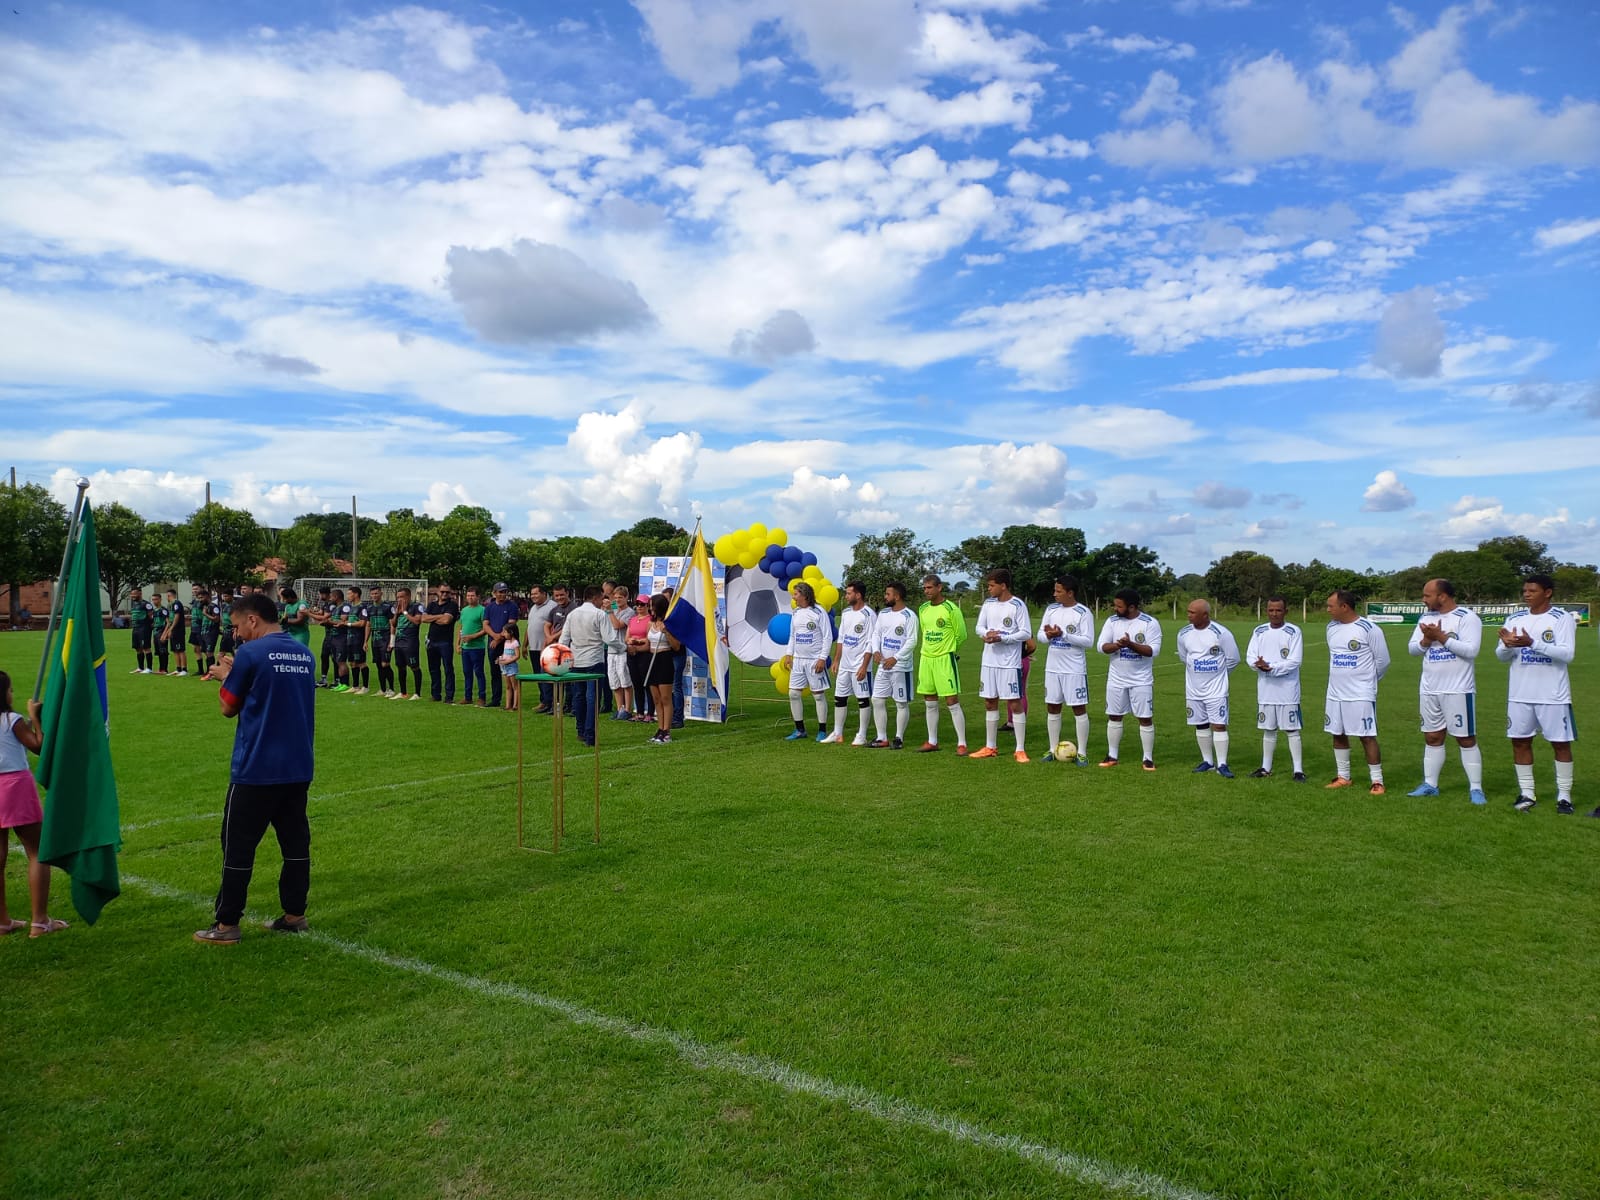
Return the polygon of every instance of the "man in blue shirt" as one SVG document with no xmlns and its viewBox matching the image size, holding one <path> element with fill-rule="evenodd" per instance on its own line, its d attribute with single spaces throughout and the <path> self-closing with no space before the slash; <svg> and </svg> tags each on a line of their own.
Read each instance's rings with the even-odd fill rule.
<svg viewBox="0 0 1600 1200">
<path fill-rule="evenodd" d="M 487 660 L 491 665 L 503 654 L 507 623 L 517 620 L 520 614 L 518 606 L 512 598 L 506 582 L 496 582 L 492 590 L 492 599 L 485 606 L 485 623 L 489 638 Z M 503 680 L 502 673 L 497 669 L 489 669 L 490 693 L 489 707 L 497 709 L 501 707 Z"/>
<path fill-rule="evenodd" d="M 304 932 L 310 867 L 307 795 L 314 768 L 314 697 L 317 663 L 310 651 L 280 626 L 275 605 L 265 596 L 254 594 L 239 597 L 231 606 L 230 621 L 238 648 L 235 656 L 222 658 L 207 676 L 222 683 L 219 695 L 223 716 L 238 719 L 222 825 L 223 869 L 213 925 L 194 934 L 196 940 L 213 944 L 237 944 L 258 843 L 270 826 L 275 831 L 283 858 L 278 891 L 283 913 L 266 927 L 281 932 Z"/>
</svg>

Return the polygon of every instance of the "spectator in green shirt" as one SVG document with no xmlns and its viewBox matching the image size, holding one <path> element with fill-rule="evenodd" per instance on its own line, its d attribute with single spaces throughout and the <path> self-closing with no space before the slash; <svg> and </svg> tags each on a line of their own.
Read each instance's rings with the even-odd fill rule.
<svg viewBox="0 0 1600 1200">
<path fill-rule="evenodd" d="M 474 703 L 474 679 L 477 685 L 477 706 L 484 707 L 487 703 L 487 691 L 485 670 L 488 635 L 485 627 L 486 609 L 480 602 L 478 589 L 470 586 L 465 593 L 465 603 L 461 608 L 458 626 L 457 639 L 461 654 L 464 682 L 463 705 Z"/>
<path fill-rule="evenodd" d="M 282 624 L 288 633 L 303 646 L 309 647 L 311 623 L 309 606 L 299 600 L 296 591 L 291 587 L 280 588 L 280 596 L 284 603 Z"/>
</svg>

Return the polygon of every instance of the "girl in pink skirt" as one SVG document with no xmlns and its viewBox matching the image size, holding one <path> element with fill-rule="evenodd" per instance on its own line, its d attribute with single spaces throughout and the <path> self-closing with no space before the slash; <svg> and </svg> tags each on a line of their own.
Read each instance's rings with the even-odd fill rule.
<svg viewBox="0 0 1600 1200">
<path fill-rule="evenodd" d="M 38 752 L 42 744 L 39 701 L 30 701 L 26 720 L 14 711 L 10 676 L 0 670 L 0 937 L 28 928 L 33 938 L 66 929 L 69 923 L 49 918 L 47 909 L 51 869 L 37 859 L 43 814 L 39 796 L 27 759 L 28 751 Z M 5 899 L 4 868 L 13 829 L 22 843 L 28 859 L 28 877 L 33 921 L 11 920 Z"/>
</svg>

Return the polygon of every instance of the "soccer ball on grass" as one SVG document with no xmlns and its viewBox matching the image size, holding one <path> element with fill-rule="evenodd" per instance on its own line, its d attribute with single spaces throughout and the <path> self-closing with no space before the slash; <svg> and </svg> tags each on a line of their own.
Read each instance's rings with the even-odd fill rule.
<svg viewBox="0 0 1600 1200">
<path fill-rule="evenodd" d="M 1057 760 L 1070 762 L 1078 757 L 1078 748 L 1072 741 L 1068 740 L 1057 744 L 1054 754 Z"/>
</svg>

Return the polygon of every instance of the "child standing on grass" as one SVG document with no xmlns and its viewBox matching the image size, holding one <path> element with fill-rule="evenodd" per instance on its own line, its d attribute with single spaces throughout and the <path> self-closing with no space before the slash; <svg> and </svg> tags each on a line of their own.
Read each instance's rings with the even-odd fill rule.
<svg viewBox="0 0 1600 1200">
<path fill-rule="evenodd" d="M 68 922 L 50 919 L 47 912 L 51 868 L 37 860 L 42 822 L 42 806 L 27 759 L 28 751 L 38 753 L 42 744 L 39 701 L 29 700 L 26 719 L 14 711 L 11 681 L 8 674 L 0 670 L 0 937 L 29 928 L 31 937 L 39 937 L 68 928 Z M 22 843 L 28 859 L 28 876 L 32 916 L 31 922 L 12 919 L 6 906 L 4 872 L 12 829 Z"/>
<path fill-rule="evenodd" d="M 504 680 L 504 710 L 509 711 L 517 711 L 520 705 L 520 681 L 517 677 L 520 648 L 517 625 L 515 621 L 507 621 L 504 627 L 504 639 L 500 644 L 502 652 L 496 661 Z"/>
</svg>

